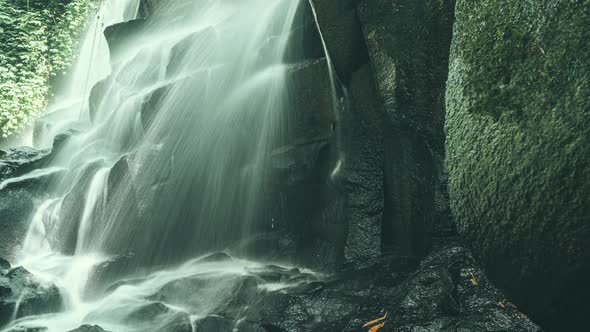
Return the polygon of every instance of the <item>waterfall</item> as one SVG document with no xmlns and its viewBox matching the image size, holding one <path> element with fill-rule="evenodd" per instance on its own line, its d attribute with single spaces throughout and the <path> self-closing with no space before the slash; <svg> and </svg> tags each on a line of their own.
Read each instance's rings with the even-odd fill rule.
<svg viewBox="0 0 590 332">
<path fill-rule="evenodd" d="M 82 38 L 80 49 L 76 60 L 69 73 L 65 74 L 64 82 L 53 88 L 56 95 L 48 106 L 46 115 L 36 121 L 34 142 L 37 147 L 50 147 L 54 136 L 66 130 L 70 127 L 82 125 L 77 121 L 88 114 L 88 97 L 92 88 L 95 84 L 109 75 L 111 71 L 109 60 L 109 49 L 103 34 L 104 28 L 133 18 L 135 13 L 131 8 L 137 8 L 140 0 L 105 0 L 93 5 L 87 26 L 88 27 Z"/>
<path fill-rule="evenodd" d="M 120 331 L 139 331 L 138 327 L 131 327 L 121 317 L 144 304 L 142 297 L 181 277 L 199 276 L 211 284 L 199 303 L 173 304 L 196 317 L 206 315 L 223 296 L 249 269 L 260 265 L 246 260 L 218 263 L 203 263 L 195 258 L 210 252 L 224 250 L 231 244 L 255 234 L 264 206 L 262 198 L 269 180 L 266 168 L 268 155 L 283 143 L 285 132 L 284 114 L 287 102 L 286 77 L 290 66 L 283 62 L 293 19 L 300 4 L 293 0 L 261 0 L 227 1 L 223 0 L 161 1 L 156 15 L 109 27 L 128 18 L 129 8 L 138 8 L 137 0 L 103 2 L 84 39 L 77 65 L 52 106 L 56 113 L 43 119 L 43 145 L 47 144 L 47 138 L 75 125 L 79 131 L 69 136 L 54 155 L 48 172 L 61 171 L 48 199 L 35 212 L 19 262 L 32 272 L 58 285 L 66 295 L 67 312 L 47 317 L 35 317 L 17 321 L 22 326 L 44 325 L 51 331 L 65 331 L 87 321 L 100 322 L 105 328 Z M 123 287 L 99 300 L 85 298 L 94 266 L 124 255 L 134 258 L 125 264 L 126 274 L 148 269 L 151 274 L 135 287 Z M 230 279 L 215 285 L 215 275 Z M 102 32 L 105 28 L 109 46 L 108 53 Z M 156 272 L 154 267 L 163 267 L 167 270 Z M 270 285 L 273 290 L 283 285 Z"/>
</svg>

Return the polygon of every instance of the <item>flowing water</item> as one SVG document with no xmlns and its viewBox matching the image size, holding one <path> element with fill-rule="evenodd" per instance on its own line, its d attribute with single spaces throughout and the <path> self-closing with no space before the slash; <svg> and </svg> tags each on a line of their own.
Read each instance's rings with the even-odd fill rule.
<svg viewBox="0 0 590 332">
<path fill-rule="evenodd" d="M 65 331 L 86 323 L 98 324 L 111 331 L 165 331 L 184 312 L 192 321 L 208 314 L 231 296 L 234 290 L 262 264 L 238 259 L 213 262 L 194 258 L 210 252 L 225 250 L 229 245 L 254 234 L 268 175 L 265 166 L 267 155 L 282 144 L 286 130 L 284 114 L 288 100 L 286 81 L 289 65 L 283 63 L 293 21 L 300 4 L 294 0 L 198 0 L 160 1 L 157 15 L 128 25 L 123 35 L 116 29 L 106 30 L 111 35 L 110 56 L 102 32 L 108 26 L 138 14 L 138 0 L 104 0 L 91 19 L 76 68 L 53 105 L 55 116 L 45 118 L 42 145 L 48 145 L 47 138 L 75 125 L 77 129 L 62 145 L 49 168 L 37 172 L 59 175 L 48 199 L 40 204 L 34 216 L 18 263 L 40 277 L 56 284 L 65 296 L 65 312 L 16 320 L 15 326 L 46 326 L 50 331 Z M 92 279 L 96 267 L 126 256 L 119 279 L 136 278 L 107 289 L 106 295 L 95 295 L 109 285 L 97 285 Z M 156 298 L 165 303 L 162 318 L 149 328 L 131 317 Z M 266 290 L 276 290 L 287 285 L 263 283 L 260 287 Z"/>
</svg>

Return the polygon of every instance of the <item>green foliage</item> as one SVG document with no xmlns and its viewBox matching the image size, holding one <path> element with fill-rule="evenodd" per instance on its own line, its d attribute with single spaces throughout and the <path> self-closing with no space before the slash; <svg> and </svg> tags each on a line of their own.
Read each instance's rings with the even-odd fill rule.
<svg viewBox="0 0 590 332">
<path fill-rule="evenodd" d="M 79 40 L 78 36 L 85 24 L 92 0 L 0 0 L 0 135 L 4 137 L 16 133 L 28 125 L 44 111 L 49 90 L 49 79 L 68 68 L 75 55 Z"/>
</svg>

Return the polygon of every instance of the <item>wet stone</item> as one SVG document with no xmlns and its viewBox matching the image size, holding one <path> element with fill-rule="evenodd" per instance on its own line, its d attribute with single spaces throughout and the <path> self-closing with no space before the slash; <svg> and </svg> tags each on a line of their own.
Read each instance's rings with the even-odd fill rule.
<svg viewBox="0 0 590 332">
<path fill-rule="evenodd" d="M 69 332 L 109 332 L 97 325 L 83 325 L 78 328 L 74 330 L 68 331 Z"/>
<path fill-rule="evenodd" d="M 223 262 L 232 261 L 231 257 L 228 255 L 222 252 L 217 252 L 219 253 L 214 253 L 198 260 L 198 262 L 202 262 L 206 263 L 211 262 Z"/>
</svg>

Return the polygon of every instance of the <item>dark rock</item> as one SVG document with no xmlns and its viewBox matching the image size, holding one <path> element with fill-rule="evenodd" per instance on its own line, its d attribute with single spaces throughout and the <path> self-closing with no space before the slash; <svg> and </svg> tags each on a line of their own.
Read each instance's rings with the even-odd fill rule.
<svg viewBox="0 0 590 332">
<path fill-rule="evenodd" d="M 302 62 L 309 60 L 320 59 L 326 57 L 320 34 L 309 2 L 304 0 L 300 4 L 293 22 L 293 27 L 289 36 L 289 40 L 283 61 L 286 63 L 293 63 Z"/>
<path fill-rule="evenodd" d="M 242 314 L 249 320 L 270 330 L 283 331 L 357 331 L 367 322 L 388 313 L 385 320 L 385 331 L 541 331 L 538 327 L 522 314 L 496 289 L 492 286 L 475 263 L 468 251 L 452 243 L 438 248 L 424 260 L 416 271 L 393 275 L 386 260 L 370 267 L 337 274 L 334 279 L 326 282 L 309 282 L 295 287 L 259 294 Z"/>
<path fill-rule="evenodd" d="M 96 325 L 83 325 L 78 328 L 70 331 L 67 332 L 109 332 Z"/>
<path fill-rule="evenodd" d="M 294 237 L 284 229 L 283 230 L 272 232 L 264 232 L 241 240 L 234 246 L 229 248 L 229 252 L 233 255 L 239 255 L 261 261 L 286 261 L 296 256 L 296 245 Z M 280 228 L 277 224 L 276 228 Z M 275 226 L 273 223 L 271 227 Z"/>
<path fill-rule="evenodd" d="M 218 47 L 219 43 L 217 41 L 219 37 L 215 29 L 210 27 L 203 30 L 192 33 L 178 41 L 172 48 L 170 52 L 169 61 L 166 70 L 167 77 L 174 77 L 178 75 L 186 75 L 187 72 L 203 70 L 203 68 L 182 68 L 180 64 L 187 63 L 186 59 L 197 55 L 201 57 L 208 55 L 212 59 L 219 59 L 220 64 L 224 63 L 220 57 L 221 53 Z"/>
<path fill-rule="evenodd" d="M 55 154 L 59 152 L 71 138 L 77 134 L 79 134 L 79 130 L 71 129 L 59 134 L 55 136 L 53 143 L 52 152 L 52 154 Z"/>
<path fill-rule="evenodd" d="M 137 259 L 134 253 L 129 253 L 124 255 L 120 255 L 112 258 L 95 266 L 90 274 L 87 284 L 87 289 L 89 292 L 85 295 L 92 298 L 102 294 L 106 291 L 111 291 L 124 284 L 131 284 L 142 281 L 144 279 L 124 279 L 134 275 L 138 272 L 137 265 L 138 267 Z"/>
<path fill-rule="evenodd" d="M 122 286 L 129 285 L 135 285 L 145 281 L 147 280 L 144 278 L 136 278 L 134 279 L 127 279 L 119 281 L 116 282 L 111 284 L 105 289 L 104 293 L 106 294 L 110 293 L 114 291 L 118 288 Z"/>
<path fill-rule="evenodd" d="M 0 227 L 2 231 L 0 235 L 0 255 L 10 259 L 21 245 L 29 226 L 30 221 L 38 204 L 46 198 L 47 188 L 57 181 L 64 171 L 57 168 L 42 169 L 51 155 L 49 150 L 36 150 L 24 147 L 23 148 L 5 150 L 4 160 L 0 160 Z"/>
<path fill-rule="evenodd" d="M 383 185 L 384 197 L 382 231 L 381 238 L 383 251 L 413 260 L 422 257 L 429 250 L 433 229 L 443 224 L 450 228 L 446 198 L 444 171 L 444 95 L 449 47 L 452 33 L 453 13 L 453 2 L 449 0 L 439 1 L 417 1 L 411 0 L 397 1 L 378 0 L 374 1 L 359 1 L 359 15 L 370 59 L 373 76 L 385 115 L 383 119 L 384 177 Z"/>
<path fill-rule="evenodd" d="M 341 148 L 342 154 L 341 169 L 338 175 L 343 185 L 345 194 L 347 198 L 346 215 L 348 228 L 344 253 L 346 262 L 352 262 L 360 266 L 370 264 L 372 259 L 381 255 L 381 249 L 388 240 L 383 232 L 384 186 L 383 166 L 384 162 L 384 124 L 386 120 L 369 66 L 365 65 L 352 74 L 349 88 L 352 104 L 341 116 Z"/>
<path fill-rule="evenodd" d="M 51 218 L 44 218 L 43 220 L 49 244 L 53 250 L 66 254 L 73 254 L 76 248 L 79 228 L 86 202 L 88 190 L 97 171 L 104 167 L 104 161 L 100 160 L 87 165 L 83 171 L 78 176 L 77 180 L 72 188 L 64 198 L 59 209 L 59 220 L 55 220 Z"/>
<path fill-rule="evenodd" d="M 157 112 L 160 108 L 164 99 L 170 90 L 174 83 L 158 88 L 151 93 L 145 97 L 140 110 L 141 119 L 144 129 L 148 129 L 157 115 Z"/>
<path fill-rule="evenodd" d="M 44 327 L 24 327 L 19 326 L 12 328 L 6 332 L 43 332 L 48 331 L 48 329 Z"/>
<path fill-rule="evenodd" d="M 291 102 L 290 111 L 288 111 L 289 135 L 294 142 L 299 143 L 305 143 L 331 137 L 334 133 L 334 128 L 336 121 L 336 117 L 335 110 L 338 105 L 334 105 L 336 92 L 333 88 L 328 75 L 329 70 L 327 65 L 326 58 L 319 60 L 306 62 L 298 65 L 294 65 L 290 68 L 286 84 L 288 87 L 288 91 L 296 91 L 296 94 L 290 96 Z"/>
<path fill-rule="evenodd" d="M 94 123 L 99 115 L 97 113 L 103 99 L 108 91 L 109 85 L 112 84 L 112 78 L 110 76 L 96 83 L 92 88 L 89 97 L 88 101 L 89 105 L 89 112 L 90 120 Z"/>
<path fill-rule="evenodd" d="M 353 72 L 368 61 L 367 50 L 362 35 L 361 26 L 358 19 L 355 6 L 357 1 L 353 0 L 336 1 L 330 0 L 313 0 L 318 22 L 332 61 L 336 71 L 341 80 L 345 82 L 349 81 Z"/>
<path fill-rule="evenodd" d="M 199 259 L 198 262 L 208 263 L 209 262 L 223 262 L 232 261 L 231 257 L 225 253 L 221 252 L 217 253 L 212 254 Z"/>
<path fill-rule="evenodd" d="M 297 91 L 290 98 L 287 123 L 286 144 L 277 148 L 270 154 L 267 167 L 269 168 L 269 193 L 266 198 L 267 214 L 259 219 L 265 230 L 275 234 L 275 244 L 284 247 L 280 250 L 268 250 L 277 255 L 283 249 L 291 250 L 294 244 L 295 255 L 288 256 L 305 265 L 317 266 L 342 261 L 346 227 L 342 224 L 347 220 L 342 217 L 345 203 L 333 176 L 334 171 L 338 166 L 338 125 L 337 112 L 342 106 L 339 100 L 338 87 L 333 85 L 329 77 L 329 69 L 325 58 L 291 66 L 287 82 L 288 91 Z M 292 243 L 288 246 L 281 245 Z"/>
<path fill-rule="evenodd" d="M 4 299 L 9 297 L 13 295 L 12 289 L 10 285 L 9 279 L 5 277 L 0 277 L 0 298 Z"/>
<path fill-rule="evenodd" d="M 182 313 L 180 312 L 164 320 L 162 324 L 158 328 L 153 331 L 157 332 L 194 332 L 190 317 L 187 313 Z"/>
<path fill-rule="evenodd" d="M 158 320 L 158 316 L 160 316 L 168 313 L 172 310 L 167 306 L 160 302 L 154 302 L 156 303 L 151 303 L 140 308 L 133 312 L 127 317 L 126 321 L 133 323 L 138 322 L 149 322 L 153 321 Z"/>
<path fill-rule="evenodd" d="M 6 260 L 0 257 L 0 275 L 2 275 L 10 269 L 11 267 L 10 263 Z"/>
<path fill-rule="evenodd" d="M 209 316 L 195 321 L 196 332 L 229 332 L 233 331 L 233 323 L 225 318 L 218 316 Z"/>
<path fill-rule="evenodd" d="M 447 159 L 452 210 L 461 233 L 469 242 L 487 270 L 491 279 L 509 295 L 520 308 L 543 326 L 556 331 L 576 331 L 585 329 L 590 312 L 590 288 L 586 282 L 590 272 L 590 230 L 588 219 L 590 215 L 590 184 L 587 179 L 590 172 L 590 119 L 587 112 L 590 107 L 590 47 L 586 41 L 590 38 L 588 1 L 540 1 L 532 3 L 494 3 L 486 1 L 457 1 L 455 26 L 447 91 Z"/>
<path fill-rule="evenodd" d="M 282 239 L 295 242 L 295 259 L 303 264 L 315 266 L 324 265 L 341 261 L 344 245 L 346 228 L 342 224 L 345 220 L 342 214 L 344 204 L 337 189 L 332 182 L 331 175 L 336 164 L 334 153 L 334 144 L 328 141 L 319 141 L 306 144 L 284 147 L 273 152 L 271 158 L 273 178 L 276 183 L 279 193 L 270 197 L 276 203 L 268 205 L 273 208 L 270 220 L 272 228 L 279 229 L 285 228 L 290 235 Z"/>
<path fill-rule="evenodd" d="M 27 173 L 35 169 L 42 167 L 51 151 L 47 149 L 43 150 L 39 150 L 28 147 L 22 147 L 18 148 L 13 148 L 4 150 L 0 150 L 0 182 L 1 182 L 9 178 L 16 177 Z"/>
<path fill-rule="evenodd" d="M 65 132 L 82 130 L 84 127 L 79 116 L 80 105 L 77 103 L 73 103 L 60 108 L 51 110 L 46 113 L 35 120 L 33 135 L 33 145 L 36 147 L 50 147 L 53 143 L 55 146 L 55 137 L 60 134 Z M 54 149 L 53 156 L 58 151 Z"/>
<path fill-rule="evenodd" d="M 139 4 L 139 15 L 148 19 L 156 18 L 161 19 L 168 19 L 168 23 L 172 23 L 176 20 L 179 20 L 189 18 L 195 3 L 193 0 L 141 0 Z M 174 3 L 174 5 L 170 4 Z"/>
<path fill-rule="evenodd" d="M 55 285 L 45 282 L 39 280 L 28 271 L 22 267 L 16 267 L 8 272 L 5 277 L 0 277 L 0 289 L 3 289 L 0 293 L 0 326 L 7 324 L 13 316 L 17 318 L 28 316 L 57 312 L 63 309 L 63 301 L 58 288 Z"/>
<path fill-rule="evenodd" d="M 104 35 L 108 43 L 111 57 L 111 64 L 117 64 L 120 60 L 120 54 L 125 45 L 128 45 L 129 40 L 136 40 L 143 33 L 146 26 L 146 19 L 136 19 L 106 27 L 104 31 Z"/>
</svg>

